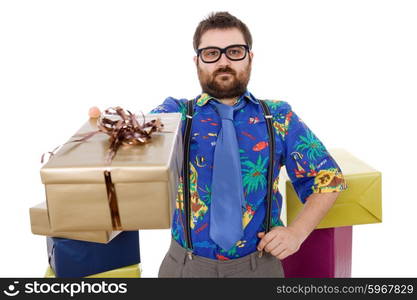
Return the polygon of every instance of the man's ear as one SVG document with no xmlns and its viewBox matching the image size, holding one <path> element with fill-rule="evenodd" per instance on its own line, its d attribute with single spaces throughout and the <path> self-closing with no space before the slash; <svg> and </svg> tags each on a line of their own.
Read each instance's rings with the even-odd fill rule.
<svg viewBox="0 0 417 300">
<path fill-rule="evenodd" d="M 193 59 L 196 66 L 197 66 L 197 61 L 198 57 L 196 56 L 194 56 Z"/>
<path fill-rule="evenodd" d="M 253 51 L 250 51 L 249 54 L 251 59 L 253 59 L 253 55 L 254 55 Z"/>
</svg>

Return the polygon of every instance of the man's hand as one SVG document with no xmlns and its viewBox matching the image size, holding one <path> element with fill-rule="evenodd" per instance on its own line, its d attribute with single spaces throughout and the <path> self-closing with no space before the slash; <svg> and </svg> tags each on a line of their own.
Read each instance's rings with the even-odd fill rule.
<svg viewBox="0 0 417 300">
<path fill-rule="evenodd" d="M 90 108 L 88 114 L 90 118 L 97 118 L 99 117 L 101 113 L 99 108 L 95 106 Z"/>
<path fill-rule="evenodd" d="M 257 247 L 259 251 L 265 250 L 265 251 L 270 253 L 274 256 L 281 260 L 298 251 L 301 245 L 304 240 L 295 230 L 289 227 L 275 226 L 265 235 L 265 232 L 259 232 L 258 236 L 261 240 Z"/>
<path fill-rule="evenodd" d="M 279 259 L 283 259 L 298 251 L 301 245 L 308 236 L 316 227 L 334 203 L 340 192 L 332 192 L 330 193 L 313 193 L 307 198 L 304 206 L 293 222 L 288 227 L 278 226 L 273 227 L 266 235 L 262 232 L 258 233 L 258 236 L 261 240 L 257 247 L 259 251 L 264 250 L 270 253 Z"/>
</svg>

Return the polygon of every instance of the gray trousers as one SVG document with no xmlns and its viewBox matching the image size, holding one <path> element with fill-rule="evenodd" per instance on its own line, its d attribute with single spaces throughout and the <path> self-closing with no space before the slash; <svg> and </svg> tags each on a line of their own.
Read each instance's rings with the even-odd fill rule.
<svg viewBox="0 0 417 300">
<path fill-rule="evenodd" d="M 261 258 L 258 251 L 243 257 L 229 260 L 217 260 L 199 256 L 193 254 L 191 260 L 186 250 L 174 240 L 171 238 L 171 245 L 163 260 L 159 269 L 158 277 L 162 278 L 166 277 L 185 278 L 198 278 L 205 277 L 224 278 L 229 277 L 246 278 L 265 277 L 280 278 L 284 277 L 283 267 L 281 261 L 269 253 L 264 252 Z"/>
</svg>

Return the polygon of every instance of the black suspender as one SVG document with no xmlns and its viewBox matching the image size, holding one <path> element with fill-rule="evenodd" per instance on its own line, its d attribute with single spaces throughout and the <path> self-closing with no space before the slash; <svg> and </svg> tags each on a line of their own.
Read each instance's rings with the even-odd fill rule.
<svg viewBox="0 0 417 300">
<path fill-rule="evenodd" d="M 269 139 L 269 162 L 267 180 L 267 200 L 266 219 L 265 234 L 269 232 L 271 228 L 271 221 L 272 199 L 273 177 L 274 164 L 275 152 L 275 137 L 273 129 L 272 120 L 272 116 L 270 112 L 269 108 L 263 100 L 259 100 L 262 107 L 267 124 L 267 127 Z"/>
<path fill-rule="evenodd" d="M 192 119 L 194 111 L 193 106 L 193 100 L 189 100 L 187 103 L 186 119 L 185 124 L 185 132 L 183 138 L 183 156 L 183 200 L 186 220 L 185 221 L 186 225 L 184 229 L 185 233 L 186 242 L 186 246 L 189 251 L 192 251 L 193 248 L 191 238 L 191 229 L 190 224 L 191 212 L 190 189 L 190 185 L 189 183 L 190 179 L 189 156 L 189 151 L 191 139 L 191 131 Z"/>
<path fill-rule="evenodd" d="M 191 220 L 191 210 L 190 187 L 190 175 L 189 160 L 191 136 L 191 128 L 194 109 L 193 108 L 194 100 L 189 100 L 187 103 L 187 107 L 185 125 L 185 132 L 183 138 L 183 147 L 184 151 L 183 166 L 183 199 L 186 222 L 184 230 L 185 231 L 186 247 L 191 255 L 193 248 L 191 237 L 191 228 L 190 224 Z M 272 116 L 268 107 L 264 100 L 259 100 L 266 120 L 267 127 L 269 138 L 269 161 L 267 179 L 267 199 L 266 220 L 265 233 L 269 232 L 271 228 L 272 193 L 273 183 L 273 177 L 275 150 L 275 137 L 272 124 Z"/>
</svg>

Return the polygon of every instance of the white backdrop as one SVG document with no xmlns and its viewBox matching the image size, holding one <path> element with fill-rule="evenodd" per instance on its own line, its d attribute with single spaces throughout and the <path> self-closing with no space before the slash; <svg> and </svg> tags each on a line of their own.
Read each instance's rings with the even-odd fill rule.
<svg viewBox="0 0 417 300">
<path fill-rule="evenodd" d="M 31 235 L 28 208 L 44 200 L 44 189 L 39 176 L 41 154 L 64 142 L 86 121 L 88 108 L 94 105 L 104 108 L 118 104 L 137 112 L 147 112 L 168 97 L 193 97 L 201 92 L 193 62 L 192 37 L 198 22 L 210 12 L 226 10 L 240 18 L 250 27 L 254 41 L 253 70 L 249 89 L 256 97 L 286 100 L 323 142 L 327 148 L 344 148 L 383 173 L 383 224 L 354 226 L 352 275 L 356 277 L 417 276 L 415 220 L 417 206 L 416 201 L 415 114 L 417 91 L 416 1 L 275 1 L 211 1 L 206 2 L 176 1 L 12 1 L 0 1 L 0 99 L 2 107 L 1 160 L 0 277 L 43 277 L 47 264 L 45 237 Z M 143 277 L 156 277 L 159 265 L 168 247 L 170 236 L 169 230 L 140 231 Z"/>
</svg>

